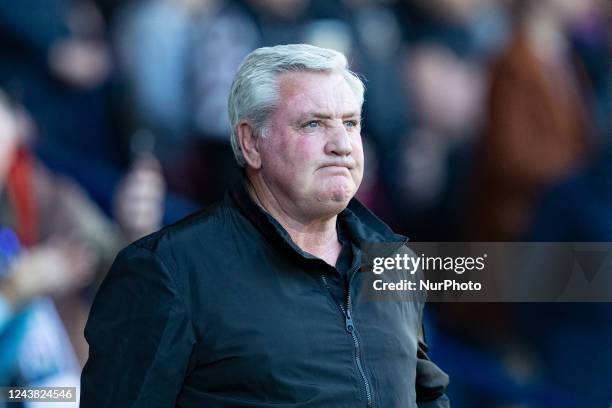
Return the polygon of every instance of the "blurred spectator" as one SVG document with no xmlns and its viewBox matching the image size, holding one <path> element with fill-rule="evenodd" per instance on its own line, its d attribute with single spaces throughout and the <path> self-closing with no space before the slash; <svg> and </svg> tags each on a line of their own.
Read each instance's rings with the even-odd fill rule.
<svg viewBox="0 0 612 408">
<path fill-rule="evenodd" d="M 481 59 L 485 59 L 504 45 L 507 40 L 509 25 L 506 10 L 504 6 L 507 1 L 499 0 L 495 1 L 485 0 L 413 0 L 400 2 L 401 6 L 400 10 L 405 21 L 404 34 L 409 43 L 433 42 L 443 44 L 451 49 L 460 56 Z"/>
<path fill-rule="evenodd" d="M 474 215 L 471 226 L 474 238 L 481 240 L 515 240 L 525 234 L 532 216 L 532 208 L 542 189 L 569 174 L 584 160 L 591 142 L 591 125 L 585 106 L 582 89 L 572 61 L 567 35 L 570 26 L 588 7 L 590 1 L 537 0 L 539 1 L 517 1 L 515 28 L 510 44 L 493 65 L 491 76 L 491 85 L 488 96 L 486 121 L 481 143 L 474 192 L 472 199 Z"/>
<path fill-rule="evenodd" d="M 387 150 L 392 150 L 397 157 L 396 184 L 392 190 L 395 212 L 400 228 L 414 240 L 443 240 L 456 238 L 454 214 L 465 183 L 467 163 L 475 137 L 480 129 L 485 74 L 476 61 L 461 57 L 441 43 L 428 43 L 412 44 L 402 55 L 401 75 L 398 79 L 398 86 L 410 100 L 410 110 L 405 106 L 405 116 L 410 116 L 410 126 L 401 132 L 388 132 Z M 384 170 L 390 171 L 388 164 Z M 386 102 L 391 104 L 395 99 Z"/>
<path fill-rule="evenodd" d="M 67 334 L 52 302 L 47 299 L 41 299 L 41 296 L 60 295 L 78 288 L 88 282 L 92 259 L 91 254 L 74 247 L 67 247 L 64 243 L 55 242 L 39 246 L 27 252 L 21 251 L 17 236 L 9 229 L 0 227 L 0 385 L 61 386 L 73 386 L 78 383 L 79 365 Z"/>
<path fill-rule="evenodd" d="M 503 10 L 498 3 L 466 0 L 460 1 L 407 2 L 347 0 L 355 17 L 351 20 L 358 34 L 355 46 L 359 71 L 366 75 L 369 95 L 364 106 L 365 131 L 376 144 L 381 167 L 380 176 L 387 194 L 393 205 L 393 220 L 385 219 L 414 239 L 452 239 L 456 234 L 450 224 L 457 193 L 461 188 L 473 138 L 479 129 L 483 86 L 486 76 L 480 65 L 487 55 L 502 43 L 505 34 Z M 479 30 L 489 28 L 485 37 Z"/>
<path fill-rule="evenodd" d="M 45 291 L 49 294 L 62 295 L 55 300 L 81 361 L 86 357 L 86 346 L 82 334 L 90 300 L 79 295 L 75 289 L 92 284 L 95 273 L 104 273 L 120 247 L 137 238 L 160 227 L 164 190 L 159 165 L 150 159 L 142 159 L 124 179 L 116 194 L 117 216 L 121 223 L 118 228 L 93 204 L 79 186 L 67 178 L 52 173 L 36 160 L 30 152 L 27 141 L 28 133 L 34 129 L 25 112 L 9 106 L 5 98 L 0 99 L 0 156 L 3 160 L 0 169 L 0 225 L 13 229 L 22 245 L 30 251 L 23 262 L 16 262 L 15 269 L 6 282 L 5 288 L 19 288 L 8 292 L 7 299 L 28 299 Z M 22 302 L 10 301 L 17 305 Z"/>
<path fill-rule="evenodd" d="M 407 138 L 403 161 L 405 178 L 402 186 L 406 202 L 417 208 L 421 208 L 436 205 L 440 200 L 447 182 L 447 164 L 448 157 L 453 149 L 471 142 L 479 129 L 483 96 L 484 74 L 476 64 L 460 59 L 451 51 L 439 45 L 423 44 L 413 48 L 407 56 L 406 71 L 406 82 L 412 96 L 414 117 L 414 124 Z"/>
<path fill-rule="evenodd" d="M 207 7 L 207 12 L 200 12 L 195 18 L 192 32 L 188 65 L 189 90 L 188 95 L 190 106 L 189 114 L 190 140 L 183 148 L 182 154 L 169 169 L 169 184 L 178 191 L 204 204 L 219 200 L 223 195 L 229 182 L 237 171 L 229 139 L 230 126 L 227 111 L 227 97 L 234 74 L 245 56 L 261 44 L 261 33 L 248 9 L 234 1 L 217 1 L 215 7 Z"/>
<path fill-rule="evenodd" d="M 72 152 L 112 162 L 119 162 L 120 158 L 114 141 L 110 139 L 108 117 L 104 85 L 109 77 L 112 65 L 109 51 L 105 43 L 103 22 L 93 2 L 89 0 L 28 0 L 17 2 L 0 2 L 0 85 L 21 102 L 35 118 L 42 141 L 37 147 L 43 149 L 52 144 Z"/>
<path fill-rule="evenodd" d="M 213 7 L 211 1 L 142 0 L 129 2 L 119 10 L 113 25 L 115 45 L 117 49 L 120 72 L 127 83 L 127 91 L 136 126 L 150 129 L 156 137 L 156 152 L 165 155 L 171 154 L 189 135 L 189 65 L 191 58 L 192 39 L 198 14 L 207 14 L 207 10 Z"/>
</svg>

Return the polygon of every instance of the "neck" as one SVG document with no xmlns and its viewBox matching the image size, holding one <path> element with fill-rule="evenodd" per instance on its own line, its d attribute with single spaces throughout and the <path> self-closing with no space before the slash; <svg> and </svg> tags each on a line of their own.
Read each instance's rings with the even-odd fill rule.
<svg viewBox="0 0 612 408">
<path fill-rule="evenodd" d="M 247 187 L 253 200 L 283 226 L 297 246 L 304 251 L 320 258 L 329 264 L 334 266 L 341 250 L 341 245 L 338 240 L 336 226 L 337 214 L 324 217 L 310 217 L 290 205 L 283 204 L 258 175 L 247 174 Z"/>
</svg>

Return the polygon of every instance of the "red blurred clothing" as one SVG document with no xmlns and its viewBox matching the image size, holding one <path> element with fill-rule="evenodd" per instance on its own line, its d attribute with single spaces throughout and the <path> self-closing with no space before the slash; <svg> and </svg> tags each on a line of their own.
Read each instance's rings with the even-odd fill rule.
<svg viewBox="0 0 612 408">
<path fill-rule="evenodd" d="M 16 231 L 21 243 L 27 247 L 31 246 L 38 240 L 38 212 L 36 211 L 35 196 L 33 184 L 33 161 L 29 151 L 24 148 L 19 148 L 15 154 L 7 178 L 6 186 L 8 197 L 14 212 L 14 220 Z"/>
<path fill-rule="evenodd" d="M 520 238 L 529 225 L 533 207 L 541 190 L 572 172 L 586 156 L 589 144 L 589 125 L 578 86 L 577 77 L 569 60 L 561 58 L 555 61 L 547 61 L 537 55 L 524 30 L 518 30 L 508 47 L 494 63 L 491 74 L 491 87 L 488 94 L 486 119 L 477 169 L 472 222 L 473 239 L 484 240 L 511 240 Z"/>
<path fill-rule="evenodd" d="M 29 247 L 42 243 L 52 238 L 62 238 L 89 245 L 101 261 L 108 263 L 115 255 L 119 247 L 125 243 L 114 223 L 102 213 L 78 184 L 67 178 L 51 172 L 31 154 L 27 146 L 22 146 L 15 152 L 3 189 L 0 189 L 0 224 L 12 227 L 17 233 L 22 244 Z"/>
</svg>

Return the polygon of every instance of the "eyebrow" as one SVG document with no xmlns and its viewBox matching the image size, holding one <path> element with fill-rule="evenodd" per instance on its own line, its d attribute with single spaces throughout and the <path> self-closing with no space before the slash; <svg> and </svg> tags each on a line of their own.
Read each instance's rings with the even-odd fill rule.
<svg viewBox="0 0 612 408">
<path fill-rule="evenodd" d="M 313 112 L 309 112 L 303 115 L 301 119 L 305 119 L 310 117 L 314 117 L 320 119 L 331 119 L 334 117 L 328 113 L 320 112 L 315 112 L 317 111 Z M 360 118 L 361 116 L 360 112 L 356 111 L 352 111 L 354 112 L 348 112 L 343 114 L 342 119 L 358 117 Z"/>
</svg>

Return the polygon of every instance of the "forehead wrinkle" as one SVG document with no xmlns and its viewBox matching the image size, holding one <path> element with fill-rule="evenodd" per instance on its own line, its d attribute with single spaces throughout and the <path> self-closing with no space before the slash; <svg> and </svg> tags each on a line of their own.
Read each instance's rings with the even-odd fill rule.
<svg viewBox="0 0 612 408">
<path fill-rule="evenodd" d="M 296 111 L 302 111 L 301 116 L 317 114 L 321 116 L 341 117 L 358 116 L 361 111 L 353 91 L 342 75 L 321 73 L 302 72 L 300 73 L 284 73 L 279 76 L 279 85 L 281 108 L 292 108 Z M 317 81 L 312 81 L 313 76 L 324 76 L 325 80 Z M 330 78 L 334 79 L 330 85 Z"/>
</svg>

